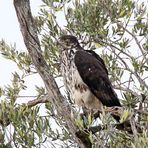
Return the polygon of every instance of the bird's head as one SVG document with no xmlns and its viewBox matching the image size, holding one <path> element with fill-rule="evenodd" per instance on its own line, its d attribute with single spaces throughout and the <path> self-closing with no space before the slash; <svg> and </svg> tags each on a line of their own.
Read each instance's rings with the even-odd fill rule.
<svg viewBox="0 0 148 148">
<path fill-rule="evenodd" d="M 75 48 L 79 46 L 79 43 L 76 37 L 71 35 L 65 35 L 61 36 L 58 40 L 58 42 L 63 48 L 64 49 L 68 49 L 66 50 L 70 49 Z"/>
</svg>

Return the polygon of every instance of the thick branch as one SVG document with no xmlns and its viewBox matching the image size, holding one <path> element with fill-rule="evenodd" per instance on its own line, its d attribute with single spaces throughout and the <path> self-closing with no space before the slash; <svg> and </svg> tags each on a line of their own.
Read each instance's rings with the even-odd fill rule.
<svg viewBox="0 0 148 148">
<path fill-rule="evenodd" d="M 61 94 L 53 77 L 50 73 L 50 66 L 49 68 L 41 53 L 41 49 L 39 40 L 37 34 L 37 30 L 31 13 L 29 0 L 14 0 L 14 4 L 16 12 L 18 19 L 25 44 L 35 66 L 37 71 L 40 75 L 43 80 L 48 93 L 48 98 L 50 98 L 50 101 L 53 103 L 57 110 L 60 116 L 61 116 L 64 118 L 71 133 L 73 138 L 81 148 L 85 148 L 87 147 L 83 141 L 84 140 L 79 140 L 79 139 L 76 134 L 76 132 L 78 128 L 73 122 L 70 115 L 71 115 L 71 110 L 69 106 L 65 103 L 65 99 L 64 98 Z"/>
</svg>

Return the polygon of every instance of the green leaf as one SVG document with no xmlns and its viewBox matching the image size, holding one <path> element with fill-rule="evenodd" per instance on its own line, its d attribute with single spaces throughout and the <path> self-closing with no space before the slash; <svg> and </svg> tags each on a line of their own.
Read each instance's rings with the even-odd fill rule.
<svg viewBox="0 0 148 148">
<path fill-rule="evenodd" d="M 129 116 L 129 110 L 124 110 L 120 120 L 120 123 L 122 123 L 127 120 L 127 119 Z"/>
<path fill-rule="evenodd" d="M 3 90 L 0 86 L 0 98 L 3 94 Z"/>
<path fill-rule="evenodd" d="M 76 125 L 81 129 L 83 129 L 84 128 L 83 121 L 80 117 L 78 118 L 76 118 L 75 121 Z"/>
<path fill-rule="evenodd" d="M 121 10 L 120 14 L 119 15 L 120 17 L 124 17 L 126 15 L 126 11 L 125 10 Z"/>
<path fill-rule="evenodd" d="M 88 116 L 88 124 L 90 125 L 92 122 L 92 115 L 90 113 Z"/>
<path fill-rule="evenodd" d="M 136 147 L 131 141 L 131 144 L 132 148 L 136 148 Z"/>
<path fill-rule="evenodd" d="M 98 43 L 95 43 L 95 47 L 98 48 L 102 47 L 102 45 Z"/>
</svg>

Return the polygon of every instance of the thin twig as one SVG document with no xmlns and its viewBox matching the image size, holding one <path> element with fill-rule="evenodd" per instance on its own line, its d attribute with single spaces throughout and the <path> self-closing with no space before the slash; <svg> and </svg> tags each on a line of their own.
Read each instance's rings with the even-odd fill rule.
<svg viewBox="0 0 148 148">
<path fill-rule="evenodd" d="M 48 95 L 47 95 L 40 97 L 40 98 L 29 101 L 27 104 L 28 107 L 32 107 L 38 104 L 43 103 L 48 103 L 49 101 L 49 99 Z"/>
<path fill-rule="evenodd" d="M 135 139 L 136 141 L 136 137 L 139 135 L 137 135 L 137 131 L 135 121 L 133 115 L 130 120 L 131 128 Z"/>
<path fill-rule="evenodd" d="M 128 88 L 127 88 L 120 86 L 114 85 L 113 87 L 118 90 L 123 90 L 121 91 L 129 92 L 141 100 L 142 98 L 142 96 Z"/>
<path fill-rule="evenodd" d="M 142 114 L 148 116 L 148 111 L 141 110 L 137 109 L 134 109 L 134 111 L 140 114 Z"/>
<path fill-rule="evenodd" d="M 122 25 L 118 23 L 119 26 L 121 27 L 128 33 L 133 37 L 141 52 L 148 66 L 148 58 L 146 57 L 142 47 L 141 46 L 136 36 L 123 26 Z"/>
</svg>

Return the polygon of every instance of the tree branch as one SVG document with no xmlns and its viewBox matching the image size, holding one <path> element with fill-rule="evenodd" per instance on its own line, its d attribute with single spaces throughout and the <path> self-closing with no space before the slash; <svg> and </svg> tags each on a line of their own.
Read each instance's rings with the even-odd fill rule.
<svg viewBox="0 0 148 148">
<path fill-rule="evenodd" d="M 57 110 L 58 114 L 64 118 L 74 141 L 82 148 L 86 148 L 87 146 L 83 141 L 83 139 L 81 139 L 77 136 L 76 132 L 78 129 L 78 128 L 73 122 L 71 118 L 71 111 L 70 107 L 60 92 L 56 83 L 52 75 L 51 73 L 50 75 L 50 67 L 48 66 L 41 53 L 41 49 L 40 44 L 37 33 L 37 29 L 34 22 L 31 12 L 30 8 L 30 4 L 29 0 L 14 0 L 14 5 L 20 26 L 24 41 L 25 44 L 35 66 L 37 71 L 40 75 L 42 79 L 44 82 L 46 89 L 47 89 L 48 97 L 52 103 L 53 103 Z"/>
<path fill-rule="evenodd" d="M 136 112 L 140 114 L 142 114 L 148 116 L 148 111 L 141 110 L 135 109 L 135 113 Z"/>
<path fill-rule="evenodd" d="M 127 29 L 125 29 L 127 28 L 118 23 L 118 25 L 124 29 L 127 33 L 131 35 L 134 39 L 142 54 L 148 66 L 148 60 L 146 56 L 146 53 L 144 53 L 143 49 L 140 44 L 136 36 Z"/>
<path fill-rule="evenodd" d="M 108 125 L 99 125 L 95 126 L 90 126 L 88 129 L 88 131 L 90 131 L 94 134 L 100 131 L 105 130 L 107 129 Z M 119 124 L 113 124 L 110 126 L 114 127 L 119 130 L 126 131 L 130 133 L 131 133 L 131 127 L 129 124 L 127 127 L 125 126 L 121 123 Z"/>
<path fill-rule="evenodd" d="M 28 107 L 32 107 L 40 103 L 48 103 L 49 101 L 48 95 L 47 95 L 40 97 L 40 98 L 29 101 L 27 104 Z"/>
</svg>

